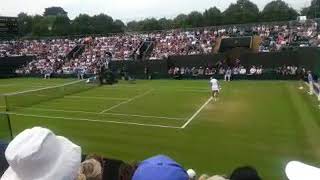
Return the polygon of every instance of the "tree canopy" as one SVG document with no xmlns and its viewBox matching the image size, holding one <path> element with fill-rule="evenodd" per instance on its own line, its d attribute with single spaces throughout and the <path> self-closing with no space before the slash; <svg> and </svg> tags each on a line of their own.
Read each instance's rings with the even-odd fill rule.
<svg viewBox="0 0 320 180">
<path fill-rule="evenodd" d="M 161 30 L 177 28 L 188 28 L 208 26 L 213 26 L 227 24 L 235 24 L 271 21 L 280 21 L 295 20 L 300 13 L 291 7 L 283 0 L 274 0 L 266 5 L 260 12 L 256 4 L 255 4 L 249 0 L 237 0 L 237 3 L 231 3 L 227 9 L 222 12 L 216 7 L 210 7 L 203 12 L 193 11 L 187 14 L 180 14 L 171 19 L 163 18 L 158 19 L 154 18 L 148 18 L 138 21 L 131 21 L 126 24 L 119 19 L 115 20 L 110 16 L 102 13 L 100 14 L 91 16 L 86 14 L 80 14 L 72 20 L 68 18 L 68 13 L 61 7 L 51 7 L 45 8 L 43 15 L 39 15 L 31 16 L 25 13 L 20 13 L 18 16 L 18 21 L 19 35 L 22 36 L 28 35 L 41 36 L 53 35 L 54 36 L 75 35 L 92 34 L 98 34 L 117 33 L 127 31 L 146 31 Z M 301 15 L 305 15 L 311 18 L 320 17 L 320 0 L 312 0 L 311 5 L 301 10 Z"/>
<path fill-rule="evenodd" d="M 47 7 L 49 8 L 45 8 L 45 10 L 43 16 L 56 16 L 67 15 L 67 12 L 61 7 Z"/>
<path fill-rule="evenodd" d="M 67 16 L 63 15 L 58 15 L 60 16 L 56 16 L 54 21 L 52 25 L 52 34 L 58 35 L 62 35 L 64 36 L 69 34 L 71 30 L 71 27 L 70 20 Z"/>
<path fill-rule="evenodd" d="M 276 0 L 267 4 L 264 8 L 261 14 L 261 17 L 263 21 L 284 21 L 289 20 L 296 19 L 298 15 L 298 12 L 289 6 L 288 4 L 281 0 Z"/>
<path fill-rule="evenodd" d="M 320 0 L 312 0 L 311 3 L 311 5 L 310 6 L 303 9 L 302 10 L 301 14 L 304 15 L 305 15 L 309 18 L 319 18 L 320 16 Z"/>
<path fill-rule="evenodd" d="M 257 22 L 258 20 L 259 14 L 259 10 L 256 4 L 255 4 L 248 0 L 238 0 L 236 4 L 233 3 L 224 11 L 223 16 L 224 14 L 224 23 L 231 24 L 236 24 L 253 22 Z"/>
<path fill-rule="evenodd" d="M 105 14 L 98 14 L 100 15 L 95 15 L 92 17 L 91 18 L 91 22 L 92 28 L 93 28 L 91 33 L 96 34 L 103 34 L 110 33 L 112 32 L 113 24 L 113 18 Z"/>
<path fill-rule="evenodd" d="M 204 26 L 204 21 L 203 16 L 200 12 L 196 11 L 191 12 L 187 17 L 187 21 L 186 19 L 188 25 L 190 25 L 192 27 L 199 27 Z"/>
<path fill-rule="evenodd" d="M 205 26 L 211 26 L 220 25 L 222 22 L 222 14 L 220 10 L 216 7 L 211 7 L 213 8 L 210 8 L 204 11 L 203 16 Z"/>
<path fill-rule="evenodd" d="M 80 14 L 80 15 L 76 17 L 73 21 L 73 33 L 76 34 L 91 34 L 89 33 L 93 32 L 93 26 L 91 21 L 91 17 L 89 15 L 85 14 Z"/>
<path fill-rule="evenodd" d="M 33 18 L 30 16 L 29 16 L 25 13 L 22 13 L 18 14 L 18 23 L 19 35 L 23 35 L 30 34 L 32 31 L 33 22 Z"/>
<path fill-rule="evenodd" d="M 187 22 L 188 16 L 184 14 L 180 14 L 173 19 L 173 23 L 175 28 L 190 28 L 190 24 L 189 26 Z"/>
<path fill-rule="evenodd" d="M 164 18 L 162 18 L 158 20 L 159 24 L 162 30 L 163 29 L 173 29 L 174 28 L 173 24 L 173 20 Z"/>
<path fill-rule="evenodd" d="M 81 14 L 74 19 L 75 20 L 70 20 L 67 15 L 47 16 L 36 15 L 34 16 L 30 16 L 25 13 L 20 13 L 18 16 L 18 21 L 19 35 L 24 36 L 24 35 L 43 36 L 63 36 L 72 35 L 95 34 L 100 34 L 115 33 L 124 32 L 125 28 L 125 24 L 120 20 L 113 20 L 113 18 L 105 14 L 101 14 L 92 16 L 85 14 Z"/>
</svg>

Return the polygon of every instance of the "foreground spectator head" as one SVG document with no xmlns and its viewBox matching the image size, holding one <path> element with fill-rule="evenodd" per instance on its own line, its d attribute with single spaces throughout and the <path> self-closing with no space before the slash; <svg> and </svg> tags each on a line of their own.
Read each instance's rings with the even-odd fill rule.
<svg viewBox="0 0 320 180">
<path fill-rule="evenodd" d="M 208 175 L 204 174 L 200 176 L 198 180 L 227 180 L 225 177 L 217 175 L 210 177 Z"/>
<path fill-rule="evenodd" d="M 304 179 L 307 180 L 320 179 L 320 169 L 303 163 L 295 161 L 292 161 L 288 163 L 285 169 L 286 176 L 287 176 L 289 180 L 300 180 Z"/>
<path fill-rule="evenodd" d="M 249 166 L 244 166 L 246 167 L 240 167 L 235 169 L 232 173 L 230 177 L 230 180 L 261 180 L 261 179 L 258 174 L 258 173 L 254 168 Z"/>
<path fill-rule="evenodd" d="M 8 146 L 5 153 L 6 158 L 9 164 L 9 167 L 0 180 L 72 180 L 76 178 L 81 162 L 81 148 L 62 136 L 56 136 L 54 133 L 47 129 L 39 127 L 34 128 L 25 130 L 15 137 L 13 141 Z"/>
<path fill-rule="evenodd" d="M 79 175 L 78 180 L 82 179 L 91 180 L 102 180 L 102 167 L 100 162 L 93 158 L 89 159 L 88 159 L 81 163 L 80 171 Z"/>
<path fill-rule="evenodd" d="M 198 179 L 199 180 L 206 180 L 210 177 L 206 174 L 201 175 Z"/>
<path fill-rule="evenodd" d="M 118 180 L 131 180 L 133 176 L 135 169 L 137 169 L 138 165 L 136 162 L 133 162 L 132 165 L 125 163 L 120 164 L 118 178 Z M 108 172 L 109 171 L 105 172 L 108 173 Z M 106 179 L 105 176 L 104 179 Z M 107 162 L 108 164 L 108 161 Z"/>
<path fill-rule="evenodd" d="M 205 180 L 228 180 L 222 176 L 216 175 L 214 176 L 213 176 Z"/>
<path fill-rule="evenodd" d="M 189 178 L 187 173 L 178 163 L 166 156 L 162 155 L 157 155 L 159 156 L 155 156 L 143 161 L 138 167 L 134 174 L 132 180 L 188 180 Z"/>
</svg>

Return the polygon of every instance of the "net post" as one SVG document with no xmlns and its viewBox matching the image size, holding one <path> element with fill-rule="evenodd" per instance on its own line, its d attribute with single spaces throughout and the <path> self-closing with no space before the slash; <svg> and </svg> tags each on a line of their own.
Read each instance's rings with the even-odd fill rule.
<svg viewBox="0 0 320 180">
<path fill-rule="evenodd" d="M 9 110 L 7 101 L 7 97 L 8 96 L 4 95 L 5 109 L 5 114 L 7 118 L 9 130 L 10 132 L 10 137 L 12 141 L 13 139 L 13 133 L 11 123 L 10 117 L 8 113 L 7 113 Z"/>
<path fill-rule="evenodd" d="M 8 122 L 9 129 L 10 133 L 11 140 L 13 140 L 13 133 L 12 129 L 11 122 L 9 114 L 6 113 L 7 118 Z"/>
</svg>

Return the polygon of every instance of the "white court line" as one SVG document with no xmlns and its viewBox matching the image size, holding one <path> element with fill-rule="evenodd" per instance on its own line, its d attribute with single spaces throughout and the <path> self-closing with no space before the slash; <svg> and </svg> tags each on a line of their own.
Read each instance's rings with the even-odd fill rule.
<svg viewBox="0 0 320 180">
<path fill-rule="evenodd" d="M 148 94 L 152 91 L 154 90 L 152 89 L 142 94 L 135 96 L 134 97 L 129 99 L 126 101 L 124 101 L 111 107 L 100 112 L 102 114 L 118 107 L 121 105 L 128 103 L 136 99 L 144 96 Z"/>
<path fill-rule="evenodd" d="M 98 115 L 104 115 L 102 114 L 109 115 L 121 116 L 132 117 L 150 118 L 162 119 L 173 120 L 185 120 L 185 118 L 175 118 L 171 117 L 155 116 L 141 115 L 131 114 L 113 113 L 99 113 L 86 111 L 72 110 L 62 110 L 56 109 L 38 108 L 28 107 L 26 108 L 22 107 L 18 107 L 16 108 L 21 108 L 33 110 L 49 111 L 56 112 L 63 112 L 78 113 L 82 113 Z"/>
<path fill-rule="evenodd" d="M 198 93 L 209 93 L 210 92 L 208 88 L 207 90 L 168 90 L 168 91 L 183 92 Z"/>
<path fill-rule="evenodd" d="M 85 97 L 83 96 L 66 96 L 63 98 L 68 98 L 83 99 L 90 99 L 105 100 L 128 100 L 128 98 L 122 98 L 108 97 L 104 97 L 100 96 L 102 97 L 94 96 Z"/>
<path fill-rule="evenodd" d="M 153 86 L 147 86 L 143 84 L 137 86 L 133 85 L 117 84 L 116 85 L 108 86 L 100 87 L 103 88 L 107 89 L 116 88 L 127 87 L 131 88 L 144 87 L 146 88 L 151 87 Z M 202 88 L 189 86 L 188 88 L 188 86 L 184 86 L 183 89 L 188 89 L 192 91 L 192 90 L 197 91 L 206 91 L 209 89 L 207 88 Z M 156 86 L 159 88 L 169 88 L 164 90 L 171 90 L 175 91 L 172 89 L 176 88 L 180 88 L 179 87 L 169 86 Z M 144 90 L 142 89 L 136 89 L 139 90 Z M 179 91 L 178 89 L 177 91 Z"/>
<path fill-rule="evenodd" d="M 128 98 L 121 98 L 105 97 L 96 97 L 88 96 L 90 97 L 78 96 L 63 96 L 63 98 L 70 99 L 88 99 L 103 100 L 128 100 Z M 35 95 L 33 96 L 46 97 L 52 97 L 48 95 L 44 95 L 38 94 L 40 95 Z"/>
<path fill-rule="evenodd" d="M 190 117 L 186 123 L 182 126 L 181 127 L 183 130 L 186 126 L 187 127 L 188 124 L 202 111 L 202 109 L 214 98 L 210 97 L 196 112 Z"/>
<path fill-rule="evenodd" d="M 171 126 L 162 125 L 150 124 L 136 123 L 132 122 L 118 121 L 100 120 L 93 119 L 79 118 L 60 117 L 54 116 L 46 116 L 38 115 L 26 114 L 22 114 L 16 113 L 6 112 L 6 114 L 13 115 L 28 117 L 46 118 L 51 119 L 62 119 L 76 121 L 96 122 L 105 123 L 122 124 L 128 125 L 145 126 L 151 127 L 168 128 L 177 129 L 181 129 L 181 127 Z"/>
<path fill-rule="evenodd" d="M 10 84 L 0 84 L 0 87 L 4 87 L 17 86 L 26 86 L 31 88 L 34 87 L 44 88 L 49 87 L 61 85 L 62 83 L 57 84 L 51 83 L 53 84 L 49 84 L 33 83 L 29 84 L 19 83 L 12 83 Z"/>
<path fill-rule="evenodd" d="M 166 90 L 180 91 L 182 90 L 175 90 L 178 89 L 183 89 L 182 91 L 189 91 L 187 90 L 194 91 L 207 91 L 208 89 L 209 88 L 204 88 L 190 87 L 186 87 L 180 88 L 182 87 L 163 86 L 158 87 L 160 88 L 164 88 Z M 167 88 L 169 89 L 166 89 Z"/>
<path fill-rule="evenodd" d="M 19 83 L 21 84 L 17 83 L 15 84 L 0 84 L 0 87 L 4 87 L 17 86 L 22 86 L 31 87 L 29 88 L 34 87 L 41 87 L 39 88 L 44 87 L 49 87 L 45 85 L 39 85 L 27 84 Z"/>
<path fill-rule="evenodd" d="M 0 85 L 0 87 L 7 87 L 16 85 L 18 84 L 4 84 Z"/>
</svg>

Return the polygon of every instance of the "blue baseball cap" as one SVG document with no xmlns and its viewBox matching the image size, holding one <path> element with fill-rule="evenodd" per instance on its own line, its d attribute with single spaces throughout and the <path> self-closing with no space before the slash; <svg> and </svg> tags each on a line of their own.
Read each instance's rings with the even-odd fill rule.
<svg viewBox="0 0 320 180">
<path fill-rule="evenodd" d="M 170 158 L 164 155 L 159 155 L 152 157 L 141 162 L 138 167 L 133 176 L 132 180 L 188 180 L 189 178 L 187 173 L 182 166 Z"/>
</svg>

